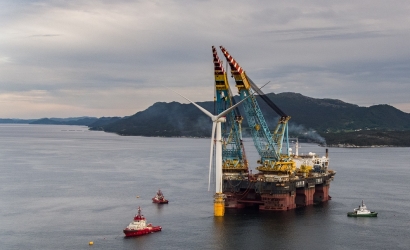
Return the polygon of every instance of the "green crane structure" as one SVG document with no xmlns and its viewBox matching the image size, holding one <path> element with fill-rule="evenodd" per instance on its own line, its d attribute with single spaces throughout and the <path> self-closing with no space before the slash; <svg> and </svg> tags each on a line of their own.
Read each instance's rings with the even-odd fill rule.
<svg viewBox="0 0 410 250">
<path fill-rule="evenodd" d="M 224 176 L 236 176 L 236 178 L 243 178 L 248 172 L 248 164 L 242 141 L 241 126 L 243 118 L 240 113 L 238 108 L 236 108 L 226 116 L 226 122 L 222 124 L 222 138 L 223 142 L 222 147 L 222 169 Z M 215 81 L 215 104 L 217 115 L 235 104 L 235 102 L 228 82 L 227 75 L 219 58 L 216 50 L 214 46 L 212 46 Z"/>
<path fill-rule="evenodd" d="M 282 151 L 282 147 L 285 140 L 288 145 L 288 122 L 291 117 L 286 114 L 269 99 L 253 82 L 246 74 L 242 68 L 233 58 L 224 47 L 220 46 L 221 50 L 228 62 L 241 99 L 251 96 L 245 100 L 243 106 L 245 111 L 245 115 L 250 129 L 254 144 L 260 156 L 258 162 L 260 165 L 256 168 L 261 172 L 267 174 L 271 174 L 275 173 L 280 174 L 287 174 L 295 172 L 296 166 L 294 162 L 292 161 L 287 146 L 287 152 L 283 154 Z M 253 96 L 254 91 L 259 94 L 259 95 L 280 117 L 275 129 L 271 132 L 268 127 L 255 96 Z"/>
</svg>

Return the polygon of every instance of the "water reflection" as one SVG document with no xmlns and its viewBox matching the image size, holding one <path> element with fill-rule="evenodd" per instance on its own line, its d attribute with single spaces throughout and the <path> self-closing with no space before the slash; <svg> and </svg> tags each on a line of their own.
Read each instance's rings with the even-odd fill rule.
<svg viewBox="0 0 410 250">
<path fill-rule="evenodd" d="M 158 215 L 162 214 L 163 212 L 164 205 L 165 206 L 169 205 L 167 204 L 157 204 L 153 203 L 153 207 L 154 206 L 156 207 L 156 211 Z"/>
<path fill-rule="evenodd" d="M 324 222 L 328 219 L 329 206 L 325 203 L 317 205 L 311 206 L 288 211 L 261 211 L 253 209 L 227 210 L 224 217 L 214 217 L 214 232 L 215 246 L 217 249 L 254 247 L 255 248 L 266 248 L 267 245 L 275 246 L 280 249 L 293 249 L 303 247 L 305 242 L 309 242 L 309 247 L 320 247 L 319 242 L 310 242 L 312 237 L 311 232 L 322 234 L 325 239 L 330 237 L 327 233 L 328 229 Z"/>
<path fill-rule="evenodd" d="M 1 249 L 84 249 L 90 240 L 99 249 L 281 249 L 408 249 L 410 242 L 408 220 L 410 216 L 410 194 L 406 188 L 410 176 L 408 148 L 386 148 L 354 149 L 334 148 L 330 150 L 331 168 L 337 171 L 335 181 L 331 183 L 330 193 L 334 199 L 326 203 L 281 213 L 253 210 L 228 210 L 223 218 L 214 218 L 212 196 L 206 190 L 208 178 L 209 149 L 208 139 L 123 137 L 101 132 L 78 133 L 61 131 L 73 127 L 27 126 L 0 126 L 0 141 L 2 169 L 0 196 L 0 235 Z M 161 232 L 124 240 L 122 230 L 130 221 L 139 204 L 149 222 L 164 227 Z M 345 215 L 363 199 L 381 215 L 377 218 L 350 218 Z M 169 205 L 158 206 L 152 203 L 153 190 L 157 190 L 159 183 L 169 190 L 166 194 L 173 198 Z M 251 157 L 257 158 L 257 151 L 250 148 L 246 153 Z M 307 145 L 313 147 L 312 152 L 324 150 L 313 145 Z M 136 201 L 132 198 L 137 194 L 142 197 Z M 172 171 L 172 176 L 163 174 Z"/>
</svg>

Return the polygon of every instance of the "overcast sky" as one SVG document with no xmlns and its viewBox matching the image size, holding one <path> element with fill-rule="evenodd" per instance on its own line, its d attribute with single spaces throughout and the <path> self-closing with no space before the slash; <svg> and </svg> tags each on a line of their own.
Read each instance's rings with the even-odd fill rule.
<svg viewBox="0 0 410 250">
<path fill-rule="evenodd" d="M 195 101 L 213 101 L 214 82 L 211 46 L 223 45 L 244 69 L 249 77 L 259 86 L 271 81 L 264 89 L 265 93 L 297 92 L 309 97 L 338 99 L 361 106 L 369 106 L 377 104 L 389 104 L 410 114 L 410 1 L 406 0 L 355 0 L 333 1 L 326 0 L 266 1 L 181 0 L 169 1 L 143 0 L 138 1 L 124 0 L 83 0 L 0 0 L 0 118 L 27 118 L 93 116 L 127 116 L 147 108 L 156 102 L 186 101 L 163 86 L 173 88 Z M 220 58 L 225 59 L 218 48 Z"/>
</svg>

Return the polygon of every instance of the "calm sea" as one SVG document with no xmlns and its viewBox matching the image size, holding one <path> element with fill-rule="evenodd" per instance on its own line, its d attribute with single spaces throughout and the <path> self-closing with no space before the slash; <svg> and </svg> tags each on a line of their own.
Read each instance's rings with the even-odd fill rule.
<svg viewBox="0 0 410 250">
<path fill-rule="evenodd" d="M 365 148 L 359 149 L 329 148 L 330 168 L 337 171 L 335 181 L 331 183 L 330 193 L 332 200 L 324 204 L 283 212 L 266 212 L 251 210 L 229 210 L 223 218 L 213 218 L 213 192 L 207 192 L 208 163 L 210 139 L 123 137 L 108 133 L 93 131 L 81 126 L 28 125 L 1 124 L 0 131 L 0 249 L 410 249 L 410 148 Z M 164 227 L 162 232 L 134 238 L 124 238 L 122 231 L 131 221 L 139 205 L 148 222 Z M 379 212 L 378 218 L 350 218 L 345 215 L 359 205 L 363 198 L 370 209 Z M 168 205 L 157 205 L 150 202 L 159 187 L 170 201 Z M 302 144 L 299 153 L 315 152 L 323 155 L 326 149 L 312 144 Z M 258 158 L 250 138 L 245 143 L 248 157 L 252 164 Z M 95 245 L 89 246 L 91 240 Z"/>
</svg>

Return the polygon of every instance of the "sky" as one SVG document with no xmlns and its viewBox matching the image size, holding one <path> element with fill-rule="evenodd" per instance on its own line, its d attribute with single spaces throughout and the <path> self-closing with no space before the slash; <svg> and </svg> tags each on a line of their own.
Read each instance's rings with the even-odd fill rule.
<svg viewBox="0 0 410 250">
<path fill-rule="evenodd" d="M 194 101 L 213 101 L 214 87 L 212 47 L 223 45 L 258 86 L 271 82 L 262 90 L 266 93 L 296 92 L 309 97 L 337 99 L 364 107 L 379 104 L 388 104 L 410 114 L 410 0 L 354 0 L 334 1 L 324 0 L 264 1 L 184 0 L 164 1 L 150 0 L 86 0 L 0 0 L 0 118 L 36 119 L 45 117 L 116 116 L 128 116 L 143 110 L 157 102 L 187 102 L 166 87 L 176 90 Z M 219 58 L 225 58 L 218 48 Z M 235 81 L 229 81 L 233 89 Z"/>
</svg>

